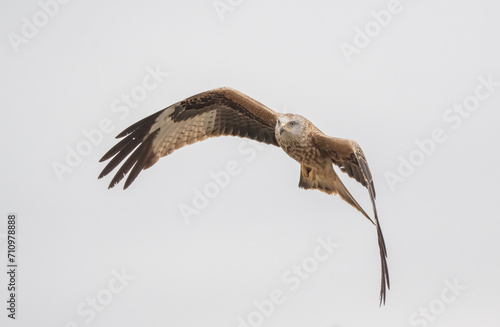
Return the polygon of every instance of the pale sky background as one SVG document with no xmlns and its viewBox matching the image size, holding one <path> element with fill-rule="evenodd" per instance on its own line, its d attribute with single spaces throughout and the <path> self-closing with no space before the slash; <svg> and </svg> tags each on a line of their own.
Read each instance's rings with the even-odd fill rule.
<svg viewBox="0 0 500 327">
<path fill-rule="evenodd" d="M 238 317 L 255 319 L 254 326 L 378 327 L 423 326 L 500 326 L 500 285 L 500 206 L 498 184 L 500 101 L 500 3 L 492 1 L 401 1 L 383 28 L 370 13 L 388 9 L 388 1 L 239 1 L 235 0 L 145 1 L 73 1 L 55 6 L 55 1 L 1 1 L 0 5 L 1 127 L 2 157 L 0 161 L 1 182 L 0 259 L 5 272 L 7 213 L 18 214 L 18 309 L 16 321 L 7 318 L 7 273 L 0 274 L 1 326 L 80 327 L 120 326 L 239 327 Z M 363 148 L 374 176 L 379 214 L 387 244 L 391 286 L 385 307 L 378 308 L 380 266 L 375 229 L 363 216 L 339 198 L 298 188 L 299 166 L 279 149 L 269 146 L 253 151 L 255 143 L 237 138 L 216 138 L 179 150 L 140 175 L 128 190 L 106 188 L 111 179 L 96 180 L 104 165 L 97 160 L 116 142 L 114 136 L 136 121 L 190 95 L 220 86 L 231 86 L 276 110 L 303 114 L 328 135 L 355 139 Z M 194 192 L 212 186 L 211 174 L 225 171 L 229 162 L 239 164 L 238 174 L 187 223 L 179 208 L 193 204 Z M 294 290 L 281 278 L 294 265 L 311 262 L 320 237 L 340 245 Z M 254 302 L 268 300 L 275 289 L 282 292 L 281 303 L 260 323 Z M 346 59 L 340 45 L 353 45 L 357 32 L 372 27 L 369 44 Z M 431 138 L 436 128 L 442 135 L 432 152 L 422 157 L 416 142 Z M 367 191 L 343 174 L 342 178 L 362 204 L 370 210 Z M 53 166 L 67 166 L 68 151 L 87 151 L 86 155 L 58 177 Z M 155 87 L 140 94 L 143 81 L 151 69 L 162 72 Z M 107 123 L 109 129 L 91 145 L 84 135 Z M 415 170 L 400 177 L 401 160 L 419 161 Z M 135 92 L 140 101 L 125 108 L 121 98 Z M 132 279 L 120 284 L 113 275 L 123 271 Z M 213 3 L 232 7 L 219 16 Z M 451 112 L 464 103 L 474 111 Z M 88 301 L 96 297 L 97 309 L 92 309 Z M 459 284 L 459 289 L 449 290 L 449 283 Z M 400 176 L 392 185 L 386 178 Z"/>
</svg>

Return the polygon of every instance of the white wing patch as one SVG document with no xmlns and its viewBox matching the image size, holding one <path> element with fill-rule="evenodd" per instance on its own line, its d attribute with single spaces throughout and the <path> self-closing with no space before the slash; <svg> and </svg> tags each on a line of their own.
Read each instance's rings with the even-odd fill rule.
<svg viewBox="0 0 500 327">
<path fill-rule="evenodd" d="M 151 128 L 150 134 L 159 128 L 159 132 L 156 137 L 152 145 L 154 154 L 157 154 L 158 158 L 170 154 L 175 150 L 186 145 L 203 140 L 209 137 L 215 126 L 215 119 L 217 114 L 216 109 L 183 121 L 174 122 L 170 116 L 174 111 L 174 105 L 170 108 L 167 108 L 158 118 Z"/>
</svg>

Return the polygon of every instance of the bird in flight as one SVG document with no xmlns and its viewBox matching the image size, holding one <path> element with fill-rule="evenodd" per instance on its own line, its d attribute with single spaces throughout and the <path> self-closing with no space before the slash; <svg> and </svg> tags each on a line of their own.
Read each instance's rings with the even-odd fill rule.
<svg viewBox="0 0 500 327">
<path fill-rule="evenodd" d="M 365 157 L 359 145 L 353 140 L 331 137 L 324 134 L 307 119 L 299 115 L 287 113 L 283 114 L 274 111 L 235 89 L 225 87 L 211 90 L 192 96 L 155 113 L 133 124 L 120 133 L 116 138 L 123 138 L 100 159 L 101 162 L 111 159 L 100 174 L 99 178 L 106 176 L 124 161 L 109 184 L 111 189 L 128 174 L 124 186 L 124 190 L 134 181 L 140 172 L 152 166 L 161 158 L 184 146 L 210 138 L 224 135 L 243 137 L 282 148 L 288 155 L 300 163 L 300 172 L 299 187 L 306 189 L 317 189 L 328 194 L 337 194 L 344 200 L 358 210 L 376 226 L 381 263 L 381 277 L 380 304 L 385 303 L 386 289 L 390 289 L 386 248 L 375 204 L 375 191 L 372 177 Z M 332 166 L 337 165 L 345 173 L 367 188 L 373 208 L 374 222 L 357 202 L 344 185 Z"/>
</svg>

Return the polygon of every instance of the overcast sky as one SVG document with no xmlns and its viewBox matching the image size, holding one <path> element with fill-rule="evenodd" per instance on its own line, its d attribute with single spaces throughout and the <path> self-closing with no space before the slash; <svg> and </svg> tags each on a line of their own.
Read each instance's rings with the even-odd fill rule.
<svg viewBox="0 0 500 327">
<path fill-rule="evenodd" d="M 500 102 L 500 4 L 493 1 L 247 1 L 243 0 L 137 1 L 0 1 L 2 159 L 0 163 L 1 184 L 0 254 L 3 271 L 7 271 L 7 215 L 17 215 L 16 321 L 7 316 L 9 274 L 0 273 L 1 326 L 79 327 L 84 326 L 272 327 L 277 326 L 359 327 L 442 326 L 499 326 L 500 227 L 498 182 Z M 179 150 L 142 173 L 129 189 L 106 189 L 112 177 L 96 179 L 105 165 L 97 161 L 116 143 L 115 136 L 132 123 L 190 95 L 221 86 L 232 86 L 277 111 L 303 114 L 328 135 L 354 139 L 363 147 L 374 178 L 380 219 L 387 245 L 391 286 L 385 307 L 379 308 L 380 266 L 375 228 L 363 216 L 338 197 L 298 188 L 299 166 L 280 149 L 239 138 L 215 138 Z M 343 173 L 343 180 L 366 210 L 371 210 L 367 191 Z"/>
</svg>

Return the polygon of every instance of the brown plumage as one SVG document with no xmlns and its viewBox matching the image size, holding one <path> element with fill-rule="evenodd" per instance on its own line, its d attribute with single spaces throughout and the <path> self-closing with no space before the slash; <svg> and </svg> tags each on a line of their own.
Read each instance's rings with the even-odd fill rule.
<svg viewBox="0 0 500 327">
<path fill-rule="evenodd" d="M 375 191 L 372 177 L 365 157 L 357 142 L 350 140 L 330 137 L 324 134 L 308 120 L 299 115 L 277 113 L 239 91 L 229 88 L 219 88 L 195 95 L 172 105 L 147 117 L 132 125 L 119 134 L 116 138 L 123 138 L 101 158 L 101 162 L 111 159 L 98 177 L 104 177 L 116 168 L 125 160 L 110 183 L 110 189 L 128 174 L 124 186 L 124 190 L 132 183 L 141 171 L 152 166 L 161 158 L 184 146 L 212 137 L 224 135 L 243 137 L 280 147 L 291 157 L 300 163 L 300 174 L 299 187 L 306 189 L 317 189 L 328 194 L 337 194 L 376 225 L 381 261 L 381 279 L 380 304 L 385 303 L 386 289 L 390 288 L 388 271 L 386 258 L 387 254 L 375 204 Z M 368 189 L 374 212 L 374 222 L 357 202 L 346 188 L 333 168 L 333 164 L 337 165 L 341 171 L 346 173 Z"/>
</svg>

